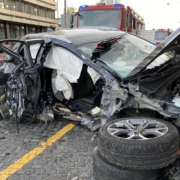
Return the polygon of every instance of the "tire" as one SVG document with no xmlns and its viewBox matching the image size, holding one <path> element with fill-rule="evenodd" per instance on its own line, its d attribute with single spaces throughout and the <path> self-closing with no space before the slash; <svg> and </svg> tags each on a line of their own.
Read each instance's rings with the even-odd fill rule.
<svg viewBox="0 0 180 180">
<path fill-rule="evenodd" d="M 104 161 L 101 157 L 98 150 L 96 149 L 93 154 L 93 175 L 96 180 L 137 180 L 167 180 L 167 178 L 169 173 L 169 169 L 168 167 L 157 170 L 135 170 L 119 168 L 111 165 Z"/>
<path fill-rule="evenodd" d="M 150 138 L 143 140 L 120 138 L 109 133 L 108 128 L 115 125 L 112 123 L 127 121 L 127 119 L 135 122 L 137 121 L 141 121 L 145 118 L 139 118 L 135 117 L 136 118 L 124 118 L 109 122 L 100 129 L 99 134 L 98 146 L 100 153 L 101 157 L 107 162 L 113 165 L 118 166 L 123 168 L 144 169 L 156 169 L 165 167 L 173 163 L 178 155 L 179 145 L 179 134 L 175 126 L 168 122 L 161 120 L 149 118 L 146 118 L 147 122 L 154 121 L 159 122 L 164 124 L 168 128 L 166 133 L 160 137 Z M 143 133 L 144 129 L 142 132 Z"/>
</svg>

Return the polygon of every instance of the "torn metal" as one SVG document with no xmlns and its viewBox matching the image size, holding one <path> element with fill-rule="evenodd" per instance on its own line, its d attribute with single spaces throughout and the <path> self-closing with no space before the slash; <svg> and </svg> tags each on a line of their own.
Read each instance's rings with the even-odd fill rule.
<svg viewBox="0 0 180 180">
<path fill-rule="evenodd" d="M 49 108 L 51 107 L 46 106 L 43 110 L 43 112 L 42 113 L 37 115 L 37 119 L 38 119 L 45 122 L 46 126 L 48 122 L 53 120 L 54 118 L 54 113 L 52 109 Z"/>
<path fill-rule="evenodd" d="M 175 124 L 180 127 L 180 115 L 179 117 L 180 112 L 180 108 L 176 106 L 172 103 L 164 102 L 166 101 L 161 101 L 156 99 L 150 98 L 144 94 L 143 94 L 137 90 L 137 86 L 133 85 L 129 83 L 128 88 L 128 90 L 119 87 L 119 85 L 117 81 L 113 81 L 111 85 L 105 86 L 101 102 L 101 114 L 100 119 L 101 117 L 101 122 L 99 122 L 97 129 L 108 122 L 113 116 L 116 111 L 119 110 L 119 111 L 127 107 L 131 107 L 138 110 L 139 109 L 150 109 L 158 112 L 164 116 L 166 118 L 175 118 Z M 85 116 L 83 119 L 83 125 L 86 125 L 89 129 L 93 131 L 95 129 L 94 126 L 96 119 L 93 118 L 93 116 Z M 129 101 L 128 101 L 130 93 L 132 95 L 133 95 Z M 122 102 L 127 102 L 126 105 Z"/>
<path fill-rule="evenodd" d="M 94 116 L 90 114 L 86 114 L 88 115 L 84 115 L 82 119 L 81 124 L 85 126 L 92 131 L 95 131 L 101 127 L 102 125 L 100 116 Z"/>
<path fill-rule="evenodd" d="M 124 100 L 125 101 L 128 97 L 128 91 L 125 89 L 121 88 L 117 80 L 115 80 L 110 83 L 106 85 L 103 91 L 103 93 L 101 103 L 101 121 L 102 125 L 106 124 L 110 119 L 117 109 L 118 110 L 120 108 Z"/>
<path fill-rule="evenodd" d="M 134 97 L 129 105 L 129 107 L 132 107 L 138 110 L 139 109 L 150 109 L 158 112 L 164 116 L 166 118 L 170 118 L 168 117 L 174 118 L 176 119 L 175 124 L 180 127 L 180 108 L 176 106 L 172 103 L 169 103 L 165 101 L 161 101 L 157 99 L 150 98 L 147 96 L 136 90 L 137 87 L 129 83 L 129 93 L 133 95 Z"/>
<path fill-rule="evenodd" d="M 109 121 L 112 117 L 115 112 L 120 108 L 122 104 L 128 97 L 128 91 L 125 89 L 121 88 L 117 80 L 115 80 L 110 83 L 109 83 L 104 87 L 101 101 L 100 110 L 100 116 L 94 116 L 90 114 L 86 115 L 84 115 L 82 120 L 81 124 L 86 126 L 92 131 L 94 131 L 98 129 Z"/>
</svg>

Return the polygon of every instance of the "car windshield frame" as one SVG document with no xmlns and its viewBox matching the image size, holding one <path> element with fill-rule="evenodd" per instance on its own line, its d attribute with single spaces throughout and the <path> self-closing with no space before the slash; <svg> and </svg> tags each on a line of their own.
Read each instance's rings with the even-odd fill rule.
<svg viewBox="0 0 180 180">
<path fill-rule="evenodd" d="M 150 62 L 150 59 L 146 59 L 152 51 L 153 52 L 156 47 L 156 46 L 147 41 L 133 35 L 127 34 L 126 34 L 122 37 L 117 38 L 118 42 L 112 44 L 110 48 L 102 53 L 101 53 L 99 58 L 97 58 L 108 66 L 118 74 L 122 79 L 126 79 L 135 74 L 134 72 L 138 73 L 138 69 L 140 71 L 142 68 L 151 69 L 164 63 L 170 59 L 167 55 L 163 54 L 158 57 L 146 67 L 146 65 Z M 94 59 L 92 55 L 95 50 L 97 49 L 99 42 L 95 42 L 97 43 L 91 43 L 83 45 L 77 47 L 81 52 L 83 54 L 90 59 Z M 112 53 L 113 49 L 115 53 L 116 52 L 115 58 L 120 57 L 120 59 L 113 60 L 112 58 L 114 54 Z M 122 56 L 124 56 L 123 52 L 125 48 L 127 48 L 125 52 L 126 52 L 127 57 L 123 59 Z M 110 63 L 109 60 L 113 61 L 115 62 Z M 129 54 L 129 50 L 133 52 Z M 134 59 L 137 57 L 139 59 Z"/>
<path fill-rule="evenodd" d="M 119 9 L 95 9 L 91 10 L 83 10 L 79 11 L 78 23 L 78 27 L 95 26 L 105 26 L 119 29 L 120 25 L 121 25 L 120 21 L 121 17 L 121 10 Z M 98 14 L 98 13 L 102 13 L 103 14 Z"/>
</svg>

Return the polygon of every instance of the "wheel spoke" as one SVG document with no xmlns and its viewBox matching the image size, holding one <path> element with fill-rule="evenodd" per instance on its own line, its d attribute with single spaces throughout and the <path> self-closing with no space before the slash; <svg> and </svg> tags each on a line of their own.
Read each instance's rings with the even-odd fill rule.
<svg viewBox="0 0 180 180">
<path fill-rule="evenodd" d="M 133 135 L 132 135 L 129 137 L 125 139 L 134 139 L 135 137 L 134 132 Z"/>
<path fill-rule="evenodd" d="M 112 128 L 110 126 L 108 129 L 111 134 L 114 135 L 127 134 L 131 131 L 128 129 Z"/>
<path fill-rule="evenodd" d="M 143 135 L 139 133 L 138 135 L 139 139 L 149 139 L 143 136 Z"/>
<path fill-rule="evenodd" d="M 167 129 L 165 128 L 152 128 L 150 129 L 144 129 L 142 133 L 142 134 L 147 135 L 154 135 L 158 137 L 159 136 L 163 135 L 165 133 L 160 132 Z"/>
<path fill-rule="evenodd" d="M 112 125 L 115 125 L 117 128 L 121 128 L 122 127 L 123 128 L 125 123 L 120 121 L 121 122 L 116 122 Z M 114 127 L 115 126 L 113 126 L 113 127 Z"/>
<path fill-rule="evenodd" d="M 127 120 L 125 124 L 124 124 L 126 128 L 127 126 L 127 128 L 132 130 L 135 129 L 135 125 L 134 127 L 133 124 L 129 121 L 131 120 Z"/>
<path fill-rule="evenodd" d="M 145 119 L 141 125 L 139 126 L 143 126 L 145 129 L 150 123 Z"/>
</svg>

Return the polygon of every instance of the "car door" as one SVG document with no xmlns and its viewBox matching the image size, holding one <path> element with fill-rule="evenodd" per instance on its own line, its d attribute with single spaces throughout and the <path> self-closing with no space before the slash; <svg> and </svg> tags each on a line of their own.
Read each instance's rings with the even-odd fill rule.
<svg viewBox="0 0 180 180">
<path fill-rule="evenodd" d="M 36 111 L 39 94 L 40 93 L 41 81 L 39 74 L 39 68 L 41 68 L 41 59 L 44 54 L 45 50 L 44 41 L 42 40 L 37 40 L 26 42 L 28 41 L 14 40 L 2 40 L 0 43 L 0 49 L 3 53 L 3 57 L 0 68 L 0 95 L 1 97 L 5 95 L 6 98 L 3 98 L 3 103 L 8 104 L 11 115 L 16 117 L 21 118 L 22 114 L 26 112 L 27 109 L 26 106 L 30 107 L 31 111 L 30 113 L 32 114 Z M 29 45 L 36 42 L 40 43 L 40 44 L 34 63 L 31 55 Z M 1 43 L 11 43 L 11 47 L 7 48 Z M 5 114 L 1 115 L 5 117 Z"/>
</svg>

